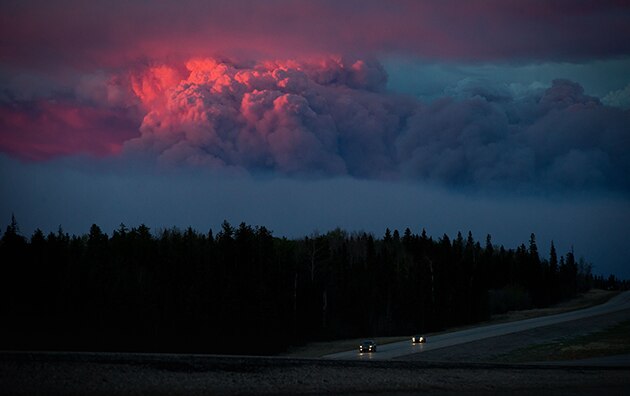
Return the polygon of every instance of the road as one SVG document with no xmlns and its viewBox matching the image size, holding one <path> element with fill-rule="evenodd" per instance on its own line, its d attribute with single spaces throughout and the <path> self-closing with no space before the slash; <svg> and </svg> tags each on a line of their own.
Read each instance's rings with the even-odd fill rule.
<svg viewBox="0 0 630 396">
<path fill-rule="evenodd" d="M 589 327 L 586 323 L 606 323 L 605 318 L 627 317 L 630 307 L 630 293 L 625 293 L 600 306 L 553 316 L 488 326 L 432 336 L 425 345 L 411 346 L 410 342 L 382 345 L 377 353 L 360 355 L 354 351 L 333 355 L 334 359 L 303 359 L 275 357 L 159 354 L 67 352 L 0 352 L 0 395 L 117 395 L 121 396 L 147 394 L 166 395 L 232 395 L 259 394 L 276 396 L 297 394 L 412 395 L 424 393 L 449 396 L 463 394 L 487 395 L 502 394 L 520 395 L 539 394 L 568 395 L 627 395 L 630 388 L 629 366 L 623 361 L 618 365 L 564 365 L 475 363 L 464 359 L 422 360 L 425 355 L 437 354 L 443 359 L 445 351 L 462 351 L 468 348 L 485 350 L 488 343 L 494 345 L 507 338 L 509 345 L 514 345 L 514 338 L 527 343 L 527 333 L 566 332 L 577 327 Z M 452 345 L 458 346 L 424 354 L 418 353 Z M 401 360 L 391 359 L 404 354 Z"/>
<path fill-rule="evenodd" d="M 600 315 L 616 312 L 621 310 L 630 309 L 630 292 L 625 292 L 620 294 L 603 304 L 581 310 L 511 322 L 483 326 L 436 335 L 429 338 L 425 344 L 411 344 L 410 340 L 387 344 L 379 345 L 376 353 L 360 353 L 356 350 L 337 353 L 324 356 L 329 359 L 364 360 L 386 360 L 431 350 L 448 347 L 494 337 L 521 332 L 535 328 L 571 321 L 593 317 Z"/>
</svg>

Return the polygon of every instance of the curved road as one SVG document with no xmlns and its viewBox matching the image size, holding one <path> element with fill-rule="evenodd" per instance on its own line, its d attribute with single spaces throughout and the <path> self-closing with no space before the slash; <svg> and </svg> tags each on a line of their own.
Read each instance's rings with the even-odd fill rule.
<svg viewBox="0 0 630 396">
<path fill-rule="evenodd" d="M 356 350 L 337 353 L 324 356 L 324 358 L 334 359 L 385 360 L 430 350 L 453 346 L 478 340 L 515 333 L 539 327 L 591 317 L 623 310 L 630 309 L 630 290 L 620 294 L 603 304 L 584 309 L 552 315 L 505 323 L 477 327 L 464 330 L 441 334 L 430 337 L 425 344 L 411 344 L 410 340 L 387 344 L 379 345 L 376 353 L 360 353 Z"/>
</svg>

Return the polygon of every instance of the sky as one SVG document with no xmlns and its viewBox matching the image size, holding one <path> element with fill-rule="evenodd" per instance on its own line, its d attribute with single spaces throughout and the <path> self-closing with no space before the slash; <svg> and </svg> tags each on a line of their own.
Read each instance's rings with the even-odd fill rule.
<svg viewBox="0 0 630 396">
<path fill-rule="evenodd" d="M 131 227 L 144 223 L 154 231 L 171 226 L 218 230 L 222 221 L 267 226 L 276 236 L 299 237 L 336 228 L 382 235 L 386 228 L 421 232 L 423 228 L 435 238 L 471 231 L 478 241 L 490 234 L 494 243 L 514 248 L 535 233 L 540 251 L 547 255 L 552 240 L 561 254 L 571 250 L 593 264 L 594 273 L 630 279 L 630 114 L 630 3 L 623 1 L 372 1 L 368 0 L 168 1 L 26 1 L 2 1 L 0 9 L 0 216 L 8 224 L 13 213 L 26 237 L 36 229 L 83 234 L 94 222 L 110 234 L 121 222 Z"/>
</svg>

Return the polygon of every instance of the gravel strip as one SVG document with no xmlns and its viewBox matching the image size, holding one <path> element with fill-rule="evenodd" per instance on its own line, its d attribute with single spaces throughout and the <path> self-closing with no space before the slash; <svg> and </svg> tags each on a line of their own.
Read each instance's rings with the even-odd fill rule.
<svg viewBox="0 0 630 396">
<path fill-rule="evenodd" d="M 435 363 L 403 361 L 368 362 L 273 358 L 204 356 L 200 355 L 160 355 L 65 353 L 0 353 L 0 394 L 15 395 L 216 395 L 248 395 L 252 394 L 275 395 L 308 394 L 390 394 L 407 395 L 425 392 L 432 394 L 448 395 L 463 392 L 482 395 L 508 391 L 518 394 L 538 393 L 563 395 L 588 394 L 604 391 L 608 394 L 627 394 L 630 384 L 627 368 L 551 367 L 489 364 Z"/>
</svg>

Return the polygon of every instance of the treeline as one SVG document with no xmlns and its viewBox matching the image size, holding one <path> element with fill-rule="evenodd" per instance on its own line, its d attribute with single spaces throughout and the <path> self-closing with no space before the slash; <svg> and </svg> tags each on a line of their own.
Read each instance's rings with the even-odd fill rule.
<svg viewBox="0 0 630 396">
<path fill-rule="evenodd" d="M 514 309 L 545 306 L 597 286 L 619 287 L 618 280 L 593 277 L 589 263 L 575 259 L 573 252 L 558 256 L 552 243 L 548 257 L 541 258 L 533 233 L 528 244 L 509 249 L 493 245 L 488 235 L 483 246 L 470 235 L 433 239 L 423 231 L 419 234 L 387 230 L 381 239 L 367 233 L 350 233 L 340 230 L 293 240 L 273 236 L 269 229 L 241 224 L 236 228 L 225 221 L 217 234 L 171 228 L 152 233 L 144 224 L 130 229 L 123 224 L 109 235 L 93 224 L 87 235 L 71 236 L 62 230 L 46 235 L 37 229 L 29 239 L 22 236 L 14 218 L 0 240 L 0 349 L 40 349 L 141 351 L 268 354 L 284 350 L 287 346 L 311 340 L 408 334 L 415 332 L 428 332 L 487 319 L 491 314 Z"/>
</svg>

